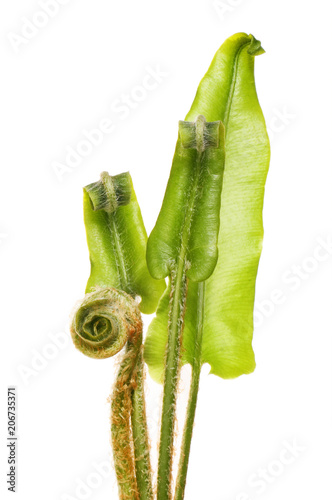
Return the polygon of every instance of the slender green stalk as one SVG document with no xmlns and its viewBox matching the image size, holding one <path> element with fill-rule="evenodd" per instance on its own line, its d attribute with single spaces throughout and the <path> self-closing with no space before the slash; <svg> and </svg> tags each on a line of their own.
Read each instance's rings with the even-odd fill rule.
<svg viewBox="0 0 332 500">
<path fill-rule="evenodd" d="M 127 351 L 119 371 L 112 398 L 112 424 L 111 428 L 112 436 L 113 453 L 121 500 L 152 500 L 153 496 L 147 424 L 144 394 L 144 366 L 142 352 L 142 325 L 141 321 L 132 339 L 128 341 Z M 122 288 L 128 288 L 128 281 L 124 257 L 122 252 L 121 239 L 116 227 L 115 214 L 110 214 L 109 218 L 114 237 L 113 242 L 118 265 L 119 278 Z"/>
<path fill-rule="evenodd" d="M 199 179 L 199 169 L 201 161 L 201 154 L 198 154 L 196 166 L 196 171 L 193 177 L 193 187 L 188 205 L 188 209 L 182 233 L 181 249 L 177 263 L 171 273 L 171 289 L 169 318 L 168 341 L 166 353 L 166 363 L 161 428 L 158 471 L 158 481 L 157 500 L 170 500 L 172 495 L 171 490 L 175 417 L 177 390 L 179 375 L 179 365 L 182 333 L 188 282 L 186 275 L 186 258 L 190 229 Z"/>
<path fill-rule="evenodd" d="M 183 325 L 184 308 L 187 285 L 187 280 L 185 276 L 183 261 L 179 266 L 177 274 L 173 273 L 172 280 L 172 284 L 169 333 L 169 339 L 166 356 L 166 364 L 163 403 L 158 471 L 158 489 L 157 496 L 158 500 L 167 500 L 171 498 L 171 488 L 173 453 L 174 430 L 176 402 L 179 373 L 179 362 L 181 343 L 181 336 Z"/>
<path fill-rule="evenodd" d="M 134 451 L 134 465 L 135 485 L 131 482 L 132 476 L 132 470 L 126 469 L 127 480 L 123 483 L 126 487 L 130 484 L 132 496 L 127 498 L 146 500 L 152 500 L 153 496 L 148 435 L 144 394 L 144 366 L 142 352 L 142 332 L 140 332 L 138 338 L 128 344 L 128 353 L 132 349 L 131 371 L 124 390 L 128 392 L 122 402 L 124 407 L 128 404 L 129 417 L 131 428 L 125 439 Z M 117 266 L 121 288 L 128 289 L 129 285 L 125 259 L 123 254 L 121 238 L 117 228 L 116 219 L 116 212 L 109 214 L 109 221 L 113 236 L 114 253 L 117 261 Z M 126 443 L 119 443 L 115 444 L 113 438 L 113 446 L 126 447 Z M 121 368 L 118 377 L 118 381 L 121 380 Z M 114 460 L 119 461 L 115 456 L 117 452 L 114 452 Z M 121 483 L 121 479 L 118 473 L 118 482 Z M 123 457 L 125 463 L 129 461 Z M 114 438 L 119 440 L 119 435 Z M 128 425 L 124 421 L 122 425 Z M 129 466 L 132 467 L 132 459 Z"/>
<path fill-rule="evenodd" d="M 197 325 L 195 339 L 195 347 L 192 368 L 192 375 L 190 391 L 187 408 L 187 412 L 181 448 L 181 452 L 174 500 L 183 500 L 185 491 L 186 481 L 189 459 L 190 450 L 196 409 L 200 375 L 201 369 L 201 355 L 203 331 L 204 307 L 205 282 L 200 282 L 198 286 L 197 319 Z"/>
<path fill-rule="evenodd" d="M 133 375 L 133 381 L 134 389 L 132 393 L 132 412 L 131 417 L 135 459 L 136 478 L 139 495 L 140 500 L 153 500 L 153 494 L 151 472 L 151 467 L 149 449 L 149 443 L 146 416 L 144 389 L 144 369 L 143 352 L 141 347 L 137 358 L 136 369 Z"/>
</svg>

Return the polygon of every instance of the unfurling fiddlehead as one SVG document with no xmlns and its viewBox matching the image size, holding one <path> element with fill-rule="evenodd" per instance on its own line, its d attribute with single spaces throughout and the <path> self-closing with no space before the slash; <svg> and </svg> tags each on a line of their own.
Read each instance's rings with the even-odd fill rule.
<svg viewBox="0 0 332 500">
<path fill-rule="evenodd" d="M 120 500 L 149 500 L 153 497 L 144 394 L 144 366 L 142 350 L 142 322 L 140 310 L 147 312 L 153 312 L 164 289 L 164 282 L 153 280 L 148 271 L 145 262 L 145 253 L 147 237 L 129 173 L 122 174 L 112 177 L 103 171 L 100 181 L 89 185 L 84 190 L 84 215 L 91 265 L 91 273 L 84 298 L 78 305 L 73 314 L 71 326 L 71 333 L 74 344 L 81 352 L 90 357 L 101 359 L 116 355 L 126 344 L 126 350 L 118 374 L 111 398 L 111 428 L 113 455 L 119 490 Z M 141 297 L 140 305 L 135 299 L 137 295 Z"/>
<path fill-rule="evenodd" d="M 120 367 L 118 375 L 113 391 L 111 405 L 111 429 L 115 468 L 120 486 L 121 499 L 125 500 L 138 499 L 138 495 L 135 474 L 135 464 L 131 423 L 132 405 L 131 401 L 133 390 L 137 384 L 135 380 L 135 368 L 141 353 L 142 333 L 142 324 L 141 315 L 136 301 L 127 293 L 111 288 L 103 288 L 87 294 L 78 306 L 74 313 L 71 326 L 71 334 L 75 345 L 81 352 L 90 357 L 102 359 L 115 355 L 127 344 L 127 349 Z"/>
</svg>

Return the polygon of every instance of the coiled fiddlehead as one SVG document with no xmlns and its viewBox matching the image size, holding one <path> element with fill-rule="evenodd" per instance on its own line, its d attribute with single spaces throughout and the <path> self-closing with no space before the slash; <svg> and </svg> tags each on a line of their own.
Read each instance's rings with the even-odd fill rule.
<svg viewBox="0 0 332 500">
<path fill-rule="evenodd" d="M 87 293 L 76 309 L 74 313 L 71 325 L 71 335 L 76 348 L 89 357 L 101 359 L 107 358 L 116 354 L 124 347 L 128 340 L 136 335 L 137 325 L 141 322 L 139 309 L 137 303 L 131 296 L 124 292 L 111 288 L 102 288 L 90 293 Z"/>
<path fill-rule="evenodd" d="M 121 500 L 135 500 L 139 498 L 135 473 L 135 460 L 133 448 L 133 439 L 131 426 L 133 389 L 137 385 L 134 371 L 141 351 L 142 337 L 142 324 L 141 315 L 136 301 L 127 293 L 111 288 L 103 288 L 87 294 L 77 307 L 74 312 L 71 324 L 71 334 L 75 345 L 81 352 L 90 357 L 101 359 L 115 355 L 127 344 L 126 352 L 123 358 L 113 390 L 111 401 L 111 425 L 112 443 L 115 468 L 118 480 Z"/>
</svg>

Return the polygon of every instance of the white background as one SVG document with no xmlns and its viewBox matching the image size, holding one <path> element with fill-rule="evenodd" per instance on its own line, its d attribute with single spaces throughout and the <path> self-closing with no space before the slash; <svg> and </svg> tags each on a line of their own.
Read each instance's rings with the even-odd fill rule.
<svg viewBox="0 0 332 500">
<path fill-rule="evenodd" d="M 6 491 L 7 454 L 6 443 L 6 387 L 15 384 L 18 392 L 18 486 L 15 498 L 22 500 L 70 500 L 83 498 L 82 491 L 74 493 L 78 484 L 93 484 L 94 489 L 86 490 L 85 499 L 118 498 L 114 475 L 96 476 L 94 465 L 108 460 L 109 407 L 106 401 L 114 377 L 115 360 L 93 361 L 78 353 L 65 335 L 72 305 L 83 296 L 89 265 L 82 215 L 82 186 L 97 180 L 102 169 L 114 174 L 130 169 L 148 232 L 152 229 L 162 200 L 175 145 L 178 121 L 187 113 L 199 82 L 224 39 L 239 31 L 255 34 L 267 52 L 256 60 L 257 91 L 271 133 L 272 159 L 267 183 L 264 213 L 265 237 L 257 284 L 255 348 L 257 368 L 254 374 L 226 382 L 203 371 L 188 479 L 186 499 L 230 500 L 331 498 L 331 299 L 331 254 L 318 247 L 332 238 L 331 219 L 331 87 L 331 7 L 328 0 L 223 0 L 224 13 L 215 7 L 213 0 L 128 0 L 124 2 L 105 0 L 70 0 L 50 19 L 16 50 L 7 36 L 20 35 L 27 19 L 42 22 L 38 0 L 2 1 L 0 6 L 1 91 L 0 96 L 1 146 L 0 248 L 1 260 L 1 416 L 0 427 L 1 491 L 10 499 L 14 495 Z M 114 130 L 74 169 L 59 180 L 54 171 L 54 162 L 64 162 L 67 148 L 75 146 L 106 117 L 114 121 Z M 123 120 L 110 106 L 141 84 L 148 68 L 158 68 L 166 75 Z M 149 417 L 155 458 L 161 389 L 149 380 Z M 301 449 L 294 457 L 282 451 L 295 441 Z M 268 471 L 259 488 L 248 482 L 256 480 L 261 468 Z M 184 377 L 179 426 L 182 418 L 188 374 Z M 49 336 L 57 334 L 65 345 L 57 348 Z M 290 463 L 281 465 L 280 455 Z M 271 298 L 280 297 L 274 306 Z"/>
</svg>

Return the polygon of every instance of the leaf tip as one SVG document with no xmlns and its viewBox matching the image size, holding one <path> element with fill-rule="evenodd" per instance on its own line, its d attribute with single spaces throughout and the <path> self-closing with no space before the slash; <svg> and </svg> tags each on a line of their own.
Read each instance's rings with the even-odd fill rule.
<svg viewBox="0 0 332 500">
<path fill-rule="evenodd" d="M 249 37 L 251 41 L 249 46 L 247 50 L 248 54 L 249 54 L 253 56 L 261 55 L 261 54 L 265 53 L 265 51 L 261 45 L 261 42 L 257 39 L 251 34 L 250 33 Z"/>
<path fill-rule="evenodd" d="M 132 184 L 131 177 L 128 171 L 115 176 L 111 176 L 106 172 L 102 172 L 100 180 L 89 185 L 85 186 L 84 190 L 89 196 L 92 208 L 95 211 L 100 210 L 104 210 L 111 213 L 115 211 L 117 207 L 129 204 L 131 200 Z"/>
</svg>

